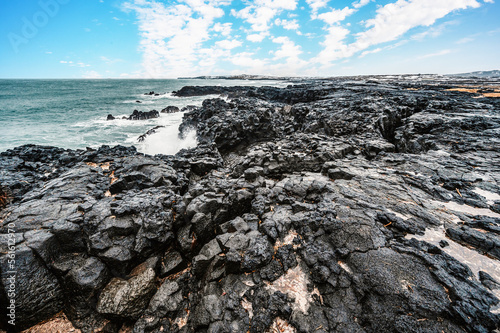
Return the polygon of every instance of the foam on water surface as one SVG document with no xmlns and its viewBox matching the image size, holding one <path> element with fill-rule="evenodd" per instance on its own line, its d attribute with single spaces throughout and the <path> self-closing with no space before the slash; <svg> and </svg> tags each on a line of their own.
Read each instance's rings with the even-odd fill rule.
<svg viewBox="0 0 500 333">
<path fill-rule="evenodd" d="M 172 92 L 179 90 L 184 86 L 194 86 L 198 85 L 211 86 L 217 85 L 228 86 L 285 86 L 289 83 L 277 81 L 221 80 L 197 80 L 191 79 L 171 80 L 5 80 L 0 80 L 0 90 L 2 94 L 0 101 L 0 152 L 25 144 L 34 144 L 74 149 L 96 148 L 102 145 L 136 145 L 139 151 L 149 154 L 174 154 L 179 149 L 191 147 L 195 144 L 193 135 L 189 135 L 186 140 L 177 139 L 177 129 L 182 120 L 182 114 L 171 114 L 161 113 L 159 118 L 137 121 L 131 121 L 120 118 L 129 116 L 136 109 L 140 111 L 161 110 L 168 106 L 176 106 L 180 108 L 190 105 L 201 106 L 205 99 L 218 97 L 218 95 L 183 97 L 173 96 Z M 138 137 L 157 125 L 166 126 L 140 146 L 137 141 Z M 106 120 L 108 114 L 112 114 L 116 119 L 112 121 Z M 158 96 L 144 94 L 152 91 L 158 92 Z"/>
</svg>

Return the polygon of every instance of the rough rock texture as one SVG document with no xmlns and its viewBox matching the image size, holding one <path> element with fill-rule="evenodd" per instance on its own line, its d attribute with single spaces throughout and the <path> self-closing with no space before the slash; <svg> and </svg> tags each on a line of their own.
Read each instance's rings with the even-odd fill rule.
<svg viewBox="0 0 500 333">
<path fill-rule="evenodd" d="M 131 120 L 145 120 L 153 118 L 157 118 L 160 116 L 158 111 L 154 110 L 148 111 L 142 111 L 134 110 L 132 114 L 130 115 L 128 119 Z"/>
<path fill-rule="evenodd" d="M 15 329 L 22 331 L 63 311 L 74 327 L 85 332 L 494 332 L 498 327 L 500 208 L 500 119 L 499 100 L 452 89 L 468 84 L 496 90 L 495 82 L 444 79 L 388 78 L 311 81 L 285 88 L 265 87 L 185 87 L 176 95 L 228 94 L 229 100 L 207 99 L 200 108 L 186 108 L 180 134 L 195 127 L 200 145 L 172 156 L 145 156 L 125 147 L 75 150 L 27 145 L 0 154 L 0 236 L 1 302 L 7 305 L 9 239 L 16 244 L 19 312 Z"/>
<path fill-rule="evenodd" d="M 168 106 L 160 111 L 162 112 L 160 113 L 175 113 L 180 111 L 180 109 L 178 107 L 174 106 Z"/>
<path fill-rule="evenodd" d="M 152 128 L 145 133 L 139 136 L 137 140 L 139 141 L 137 142 L 142 142 L 149 136 L 157 132 L 160 128 L 164 128 L 166 126 L 160 125 L 159 125 Z"/>
</svg>

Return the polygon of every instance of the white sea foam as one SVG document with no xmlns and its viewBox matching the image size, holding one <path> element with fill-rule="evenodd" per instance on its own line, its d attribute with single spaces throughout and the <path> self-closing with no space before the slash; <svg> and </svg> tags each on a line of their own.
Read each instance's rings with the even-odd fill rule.
<svg viewBox="0 0 500 333">
<path fill-rule="evenodd" d="M 136 100 L 126 100 L 121 103 L 128 104 L 133 104 L 137 105 L 138 109 L 142 104 L 154 104 L 154 101 L 150 100 L 138 99 Z M 140 102 L 141 103 L 136 102 L 139 100 Z"/>
<path fill-rule="evenodd" d="M 195 130 L 188 132 L 185 138 L 180 138 L 179 135 L 178 126 L 169 126 L 165 128 L 161 128 L 155 133 L 147 137 L 143 142 L 136 144 L 139 151 L 147 154 L 154 155 L 159 154 L 172 155 L 183 149 L 193 148 L 197 145 L 196 132 Z"/>
</svg>

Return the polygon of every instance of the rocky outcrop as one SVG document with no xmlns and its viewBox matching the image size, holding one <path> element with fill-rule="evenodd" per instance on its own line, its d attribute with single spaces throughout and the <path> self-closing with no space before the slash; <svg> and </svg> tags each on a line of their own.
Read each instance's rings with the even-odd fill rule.
<svg viewBox="0 0 500 333">
<path fill-rule="evenodd" d="M 136 110 L 135 109 L 131 115 L 130 115 L 128 119 L 131 120 L 145 120 L 154 118 L 158 118 L 160 116 L 158 111 L 154 110 L 153 110 L 146 112 Z"/>
<path fill-rule="evenodd" d="M 192 105 L 189 105 L 182 107 L 180 111 L 182 112 L 191 111 L 197 108 L 196 106 Z"/>
<path fill-rule="evenodd" d="M 227 94 L 231 93 L 232 94 L 245 93 L 249 89 L 245 87 L 233 87 L 211 86 L 186 86 L 178 90 L 173 92 L 173 96 L 183 97 L 187 97 L 209 95 L 216 95 Z"/>
<path fill-rule="evenodd" d="M 448 90 L 454 83 L 391 80 L 355 80 L 315 81 L 285 88 L 234 88 L 238 95 L 228 100 L 211 99 L 184 114 L 181 133 L 195 127 L 200 145 L 171 156 L 146 156 L 126 147 L 74 150 L 27 145 L 0 154 L 0 181 L 6 200 L 0 214 L 2 305 L 8 301 L 8 239 L 16 244 L 19 311 L 17 331 L 51 318 L 62 311 L 74 327 L 82 331 L 198 332 L 492 332 L 499 327 L 498 247 L 500 215 L 498 209 L 500 145 L 498 100 L 476 98 Z M 190 95 L 214 90 L 190 87 Z"/>
<path fill-rule="evenodd" d="M 168 106 L 160 111 L 162 112 L 160 113 L 175 113 L 180 111 L 180 109 L 178 107 L 174 106 Z"/>
<path fill-rule="evenodd" d="M 157 132 L 160 128 L 164 128 L 166 126 L 158 125 L 149 130 L 145 133 L 139 136 L 138 138 L 138 142 L 142 142 L 149 136 Z"/>
</svg>

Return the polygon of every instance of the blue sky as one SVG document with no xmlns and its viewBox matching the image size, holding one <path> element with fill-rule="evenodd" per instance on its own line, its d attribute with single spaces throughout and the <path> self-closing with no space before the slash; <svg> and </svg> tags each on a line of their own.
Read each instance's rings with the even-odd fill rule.
<svg viewBox="0 0 500 333">
<path fill-rule="evenodd" d="M 493 0 L 356 0 L 352 1 L 328 0 L 180 0 L 174 1 L 132 0 L 24 0 L 22 1 L 0 1 L 0 78 L 169 78 L 198 75 L 257 74 L 311 76 L 416 73 L 436 73 L 440 74 L 500 69 L 500 5 Z"/>
</svg>

